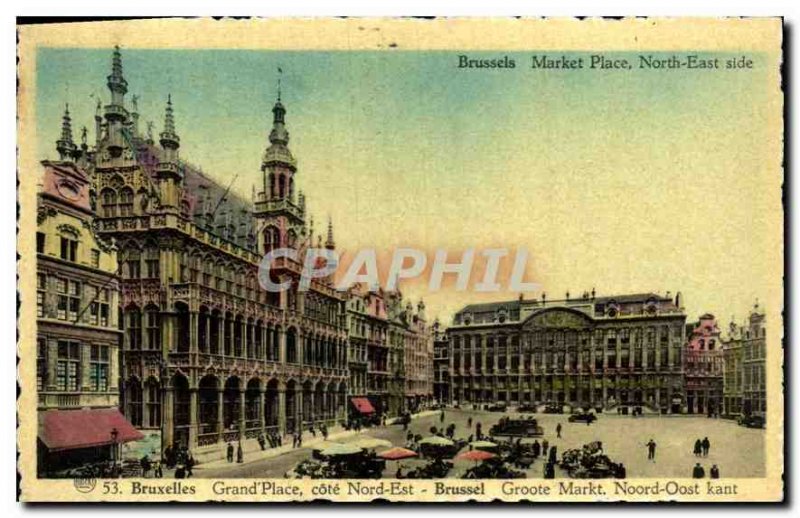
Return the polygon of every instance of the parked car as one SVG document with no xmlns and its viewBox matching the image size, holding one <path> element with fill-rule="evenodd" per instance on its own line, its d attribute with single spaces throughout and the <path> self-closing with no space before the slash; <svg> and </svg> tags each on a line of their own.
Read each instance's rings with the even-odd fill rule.
<svg viewBox="0 0 800 518">
<path fill-rule="evenodd" d="M 587 423 L 585 422 L 591 423 L 597 420 L 597 416 L 592 413 L 576 413 L 569 416 L 568 421 L 571 422 L 580 422 Z"/>
<path fill-rule="evenodd" d="M 536 405 L 532 404 L 522 404 L 524 405 L 520 405 L 517 409 L 517 412 L 522 413 L 537 413 L 538 410 Z"/>
<path fill-rule="evenodd" d="M 765 428 L 765 419 L 761 416 L 745 416 L 739 419 L 739 424 L 748 428 Z"/>
<path fill-rule="evenodd" d="M 496 404 L 486 406 L 488 411 L 497 412 L 506 412 L 507 408 L 507 406 L 503 403 L 498 403 Z"/>
</svg>

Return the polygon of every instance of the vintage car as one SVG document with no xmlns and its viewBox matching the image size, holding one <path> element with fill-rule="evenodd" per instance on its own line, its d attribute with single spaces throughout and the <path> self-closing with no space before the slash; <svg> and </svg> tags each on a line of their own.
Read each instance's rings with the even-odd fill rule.
<svg viewBox="0 0 800 518">
<path fill-rule="evenodd" d="M 506 418 L 502 418 L 498 423 L 491 427 L 490 434 L 492 436 L 527 437 L 535 437 L 542 436 L 544 432 L 541 426 L 539 426 L 537 420 L 532 418 L 516 419 Z"/>
<path fill-rule="evenodd" d="M 761 416 L 752 415 L 750 416 L 744 416 L 739 419 L 739 424 L 748 428 L 765 428 L 765 419 Z"/>
<path fill-rule="evenodd" d="M 568 421 L 570 422 L 574 422 L 591 423 L 598 419 L 594 413 L 580 412 L 579 413 L 575 413 L 569 416 Z"/>
<path fill-rule="evenodd" d="M 563 406 L 560 404 L 547 404 L 544 410 L 544 413 L 551 414 L 563 414 Z"/>
<path fill-rule="evenodd" d="M 495 403 L 497 404 L 489 405 L 486 407 L 487 411 L 498 412 L 505 412 L 507 411 L 507 407 L 505 403 Z"/>
<path fill-rule="evenodd" d="M 518 413 L 537 413 L 538 409 L 537 410 L 537 405 L 531 404 L 523 404 L 518 407 L 517 410 Z"/>
</svg>

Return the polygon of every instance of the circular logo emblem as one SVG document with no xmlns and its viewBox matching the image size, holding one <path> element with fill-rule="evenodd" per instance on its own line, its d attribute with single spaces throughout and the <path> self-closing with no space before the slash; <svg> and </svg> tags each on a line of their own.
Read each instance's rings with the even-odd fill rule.
<svg viewBox="0 0 800 518">
<path fill-rule="evenodd" d="M 96 483 L 96 478 L 77 478 L 73 479 L 74 485 L 77 491 L 84 493 L 89 493 L 95 489 Z"/>
</svg>

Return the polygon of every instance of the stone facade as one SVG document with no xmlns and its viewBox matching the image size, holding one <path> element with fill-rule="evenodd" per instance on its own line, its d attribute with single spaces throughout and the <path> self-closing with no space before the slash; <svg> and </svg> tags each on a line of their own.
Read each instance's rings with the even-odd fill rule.
<svg viewBox="0 0 800 518">
<path fill-rule="evenodd" d="M 765 315 L 756 304 L 742 327 L 731 322 L 728 336 L 723 345 L 724 356 L 723 413 L 732 416 L 740 415 L 745 416 L 755 415 L 766 417 L 767 402 L 766 393 L 766 326 Z"/>
<path fill-rule="evenodd" d="M 286 110 L 278 98 L 273 108 L 273 125 L 262 161 L 262 182 L 252 200 L 244 199 L 220 185 L 178 156 L 180 142 L 171 98 L 167 98 L 163 129 L 156 144 L 151 133 L 139 132 L 136 99 L 126 102 L 127 85 L 119 49 L 113 52 L 111 74 L 106 78 L 111 98 L 108 105 L 98 105 L 95 121 L 96 141 L 92 150 L 86 149 L 84 159 L 90 175 L 99 235 L 117 242 L 121 281 L 121 302 L 124 333 L 122 408 L 130 421 L 141 428 L 161 428 L 164 443 L 180 442 L 191 448 L 250 437 L 269 430 L 289 432 L 310 424 L 333 423 L 344 419 L 349 388 L 345 296 L 333 289 L 331 279 L 314 279 L 306 293 L 297 288 L 306 247 L 323 242 L 306 221 L 305 197 L 296 187 L 297 164 L 288 147 L 289 135 L 285 125 Z M 299 260 L 281 258 L 273 264 L 271 281 L 290 284 L 289 290 L 273 294 L 259 287 L 258 268 L 263 255 L 277 247 L 296 249 Z M 333 249 L 333 227 L 329 225 L 325 246 Z"/>
<path fill-rule="evenodd" d="M 450 392 L 450 379 L 449 342 L 445 328 L 436 320 L 433 326 L 433 363 L 434 379 L 433 384 L 434 398 L 438 404 L 442 404 L 449 405 L 452 400 Z"/>
<path fill-rule="evenodd" d="M 389 371 L 389 344 L 388 321 L 383 291 L 368 291 L 360 288 L 352 290 L 348 304 L 351 395 L 367 397 L 370 401 L 378 414 L 388 413 Z"/>
<path fill-rule="evenodd" d="M 713 315 L 704 313 L 697 322 L 687 325 L 687 334 L 688 338 L 684 358 L 684 368 L 687 396 L 685 412 L 710 415 L 715 415 L 722 412 L 724 360 L 720 330 Z"/>
<path fill-rule="evenodd" d="M 519 300 L 466 306 L 455 315 L 453 325 L 448 329 L 452 400 L 458 403 L 506 402 L 511 405 L 553 403 L 610 410 L 619 407 L 639 406 L 658 412 L 682 412 L 685 402 L 682 353 L 685 340 L 685 315 L 679 293 L 674 299 L 650 293 L 595 298 L 594 290 L 578 298 L 549 301 L 544 294 L 540 300 Z"/>
<path fill-rule="evenodd" d="M 76 163 L 82 151 L 72 143 L 69 113 L 64 116 L 64 132 L 58 146 L 62 160 L 57 162 L 43 161 L 42 189 L 38 198 L 37 235 L 37 385 L 39 410 L 118 407 L 119 401 L 119 379 L 121 333 L 118 328 L 118 301 L 117 250 L 111 243 L 98 237 L 93 227 L 90 200 L 90 181 L 84 170 Z"/>
</svg>

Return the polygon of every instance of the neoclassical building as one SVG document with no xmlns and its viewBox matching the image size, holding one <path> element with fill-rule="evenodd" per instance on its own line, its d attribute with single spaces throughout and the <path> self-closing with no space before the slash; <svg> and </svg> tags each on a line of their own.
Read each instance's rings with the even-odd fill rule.
<svg viewBox="0 0 800 518">
<path fill-rule="evenodd" d="M 244 199 L 179 157 L 180 140 L 171 98 L 165 95 L 164 124 L 156 142 L 150 130 L 141 133 L 135 95 L 129 103 L 120 50 L 115 48 L 107 81 L 111 101 L 97 108 L 94 146 L 75 152 L 91 176 L 98 234 L 117 243 L 120 274 L 120 309 L 124 332 L 121 392 L 126 417 L 139 428 L 161 428 L 165 445 L 176 441 L 193 448 L 255 436 L 266 430 L 290 432 L 301 426 L 344 419 L 348 389 L 348 369 L 345 295 L 334 290 L 331 279 L 314 279 L 306 293 L 297 289 L 304 252 L 311 245 L 323 246 L 322 237 L 314 235 L 313 222 L 307 222 L 306 199 L 296 186 L 297 162 L 290 151 L 285 109 L 279 97 L 272 110 L 273 123 L 262 161 L 261 184 L 250 200 Z M 291 285 L 287 291 L 272 294 L 259 287 L 258 266 L 264 254 L 278 247 L 297 249 L 299 261 L 282 257 L 272 265 L 271 280 Z M 334 249 L 333 228 L 330 224 L 324 246 Z"/>
<path fill-rule="evenodd" d="M 685 405 L 682 353 L 685 342 L 685 316 L 680 293 L 674 298 L 651 293 L 598 297 L 593 290 L 577 298 L 549 301 L 545 295 L 536 300 L 517 299 L 512 301 L 467 305 L 455 315 L 453 324 L 448 330 L 452 401 L 460 403 L 505 402 L 510 405 L 556 403 L 610 410 L 636 405 L 660 412 L 682 412 Z"/>
</svg>

